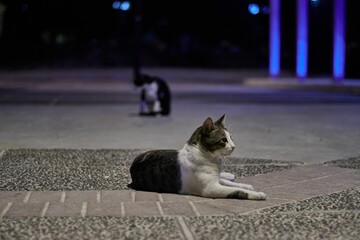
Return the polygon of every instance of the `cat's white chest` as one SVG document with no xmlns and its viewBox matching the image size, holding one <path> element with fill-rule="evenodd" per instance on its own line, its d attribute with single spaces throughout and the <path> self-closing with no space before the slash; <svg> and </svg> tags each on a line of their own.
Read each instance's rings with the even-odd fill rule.
<svg viewBox="0 0 360 240">
<path fill-rule="evenodd" d="M 219 166 L 215 164 L 210 162 L 206 159 L 200 154 L 198 149 L 190 146 L 186 144 L 183 149 L 180 149 L 178 157 L 180 165 L 182 183 L 181 194 L 190 194 L 201 195 L 202 191 L 212 182 L 219 182 Z"/>
<path fill-rule="evenodd" d="M 146 84 L 144 85 L 145 93 L 145 97 L 147 101 L 154 101 L 158 100 L 157 94 L 158 90 L 158 84 L 156 82 L 152 82 L 154 83 Z"/>
</svg>

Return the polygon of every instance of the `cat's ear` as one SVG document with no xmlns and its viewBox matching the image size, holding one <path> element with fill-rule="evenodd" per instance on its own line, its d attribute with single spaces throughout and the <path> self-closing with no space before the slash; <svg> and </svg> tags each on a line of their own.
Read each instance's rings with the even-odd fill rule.
<svg viewBox="0 0 360 240">
<path fill-rule="evenodd" d="M 223 116 L 218 119 L 215 123 L 215 125 L 220 126 L 225 126 L 225 120 L 226 114 L 223 115 Z"/>
<path fill-rule="evenodd" d="M 204 121 L 202 128 L 203 133 L 207 134 L 208 133 L 212 131 L 215 127 L 214 126 L 213 120 L 209 117 Z"/>
</svg>

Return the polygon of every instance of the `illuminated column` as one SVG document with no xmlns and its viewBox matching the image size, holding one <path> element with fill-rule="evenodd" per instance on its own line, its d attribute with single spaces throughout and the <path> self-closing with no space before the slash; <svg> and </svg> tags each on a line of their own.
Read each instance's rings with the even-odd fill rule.
<svg viewBox="0 0 360 240">
<path fill-rule="evenodd" d="M 345 74 L 345 48 L 346 44 L 345 39 L 345 0 L 334 0 L 334 28 L 333 33 L 334 31 L 333 53 L 333 77 L 336 79 L 340 79 L 344 78 Z"/>
<path fill-rule="evenodd" d="M 308 0 L 297 0 L 297 37 L 296 41 L 297 45 L 296 60 L 296 73 L 298 77 L 307 77 L 308 59 Z"/>
<path fill-rule="evenodd" d="M 270 0 L 270 44 L 269 48 L 270 52 L 269 65 L 269 71 L 270 75 L 274 77 L 279 75 L 280 71 L 280 0 Z"/>
</svg>

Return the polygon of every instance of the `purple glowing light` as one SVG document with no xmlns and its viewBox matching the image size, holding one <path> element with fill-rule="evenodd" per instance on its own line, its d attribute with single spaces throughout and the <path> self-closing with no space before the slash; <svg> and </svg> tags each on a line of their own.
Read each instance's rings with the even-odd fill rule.
<svg viewBox="0 0 360 240">
<path fill-rule="evenodd" d="M 333 77 L 336 79 L 340 79 L 344 78 L 345 74 L 345 48 L 346 44 L 345 39 L 345 0 L 334 0 L 334 32 L 333 55 Z"/>
<path fill-rule="evenodd" d="M 270 47 L 269 45 L 270 50 L 269 69 L 270 75 L 274 77 L 279 75 L 280 71 L 280 0 L 270 0 Z"/>
<path fill-rule="evenodd" d="M 297 43 L 296 66 L 296 70 L 297 76 L 303 78 L 303 77 L 307 77 L 308 59 L 308 0 L 297 0 Z"/>
</svg>

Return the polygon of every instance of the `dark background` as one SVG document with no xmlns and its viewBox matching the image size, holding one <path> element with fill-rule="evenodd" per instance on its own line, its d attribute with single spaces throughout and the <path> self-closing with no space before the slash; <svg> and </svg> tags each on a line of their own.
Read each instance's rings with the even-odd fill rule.
<svg viewBox="0 0 360 240">
<path fill-rule="evenodd" d="M 129 67 L 133 65 L 135 49 L 134 10 L 138 5 L 142 15 L 140 43 L 141 65 L 148 67 L 228 68 L 237 69 L 268 69 L 269 49 L 269 14 L 265 11 L 269 4 L 269 0 L 219 0 L 197 1 L 192 0 L 172 1 L 167 0 L 137 1 L 140 5 L 133 0 L 129 11 L 116 10 L 112 7 L 114 0 L 30 0 L 26 1 L 14 0 L 0 0 L 2 15 L 0 22 L 0 69 L 66 68 L 92 67 L 96 68 L 117 67 Z M 309 0 L 309 76 L 332 76 L 333 0 L 320 0 L 316 2 Z M 360 56 L 360 0 L 347 0 L 346 27 L 346 78 L 360 78 L 359 60 Z M 295 72 L 296 38 L 296 0 L 283 0 L 281 6 L 281 67 L 283 71 Z M 257 3 L 260 7 L 260 14 L 252 15 L 248 10 L 249 3 Z"/>
</svg>

